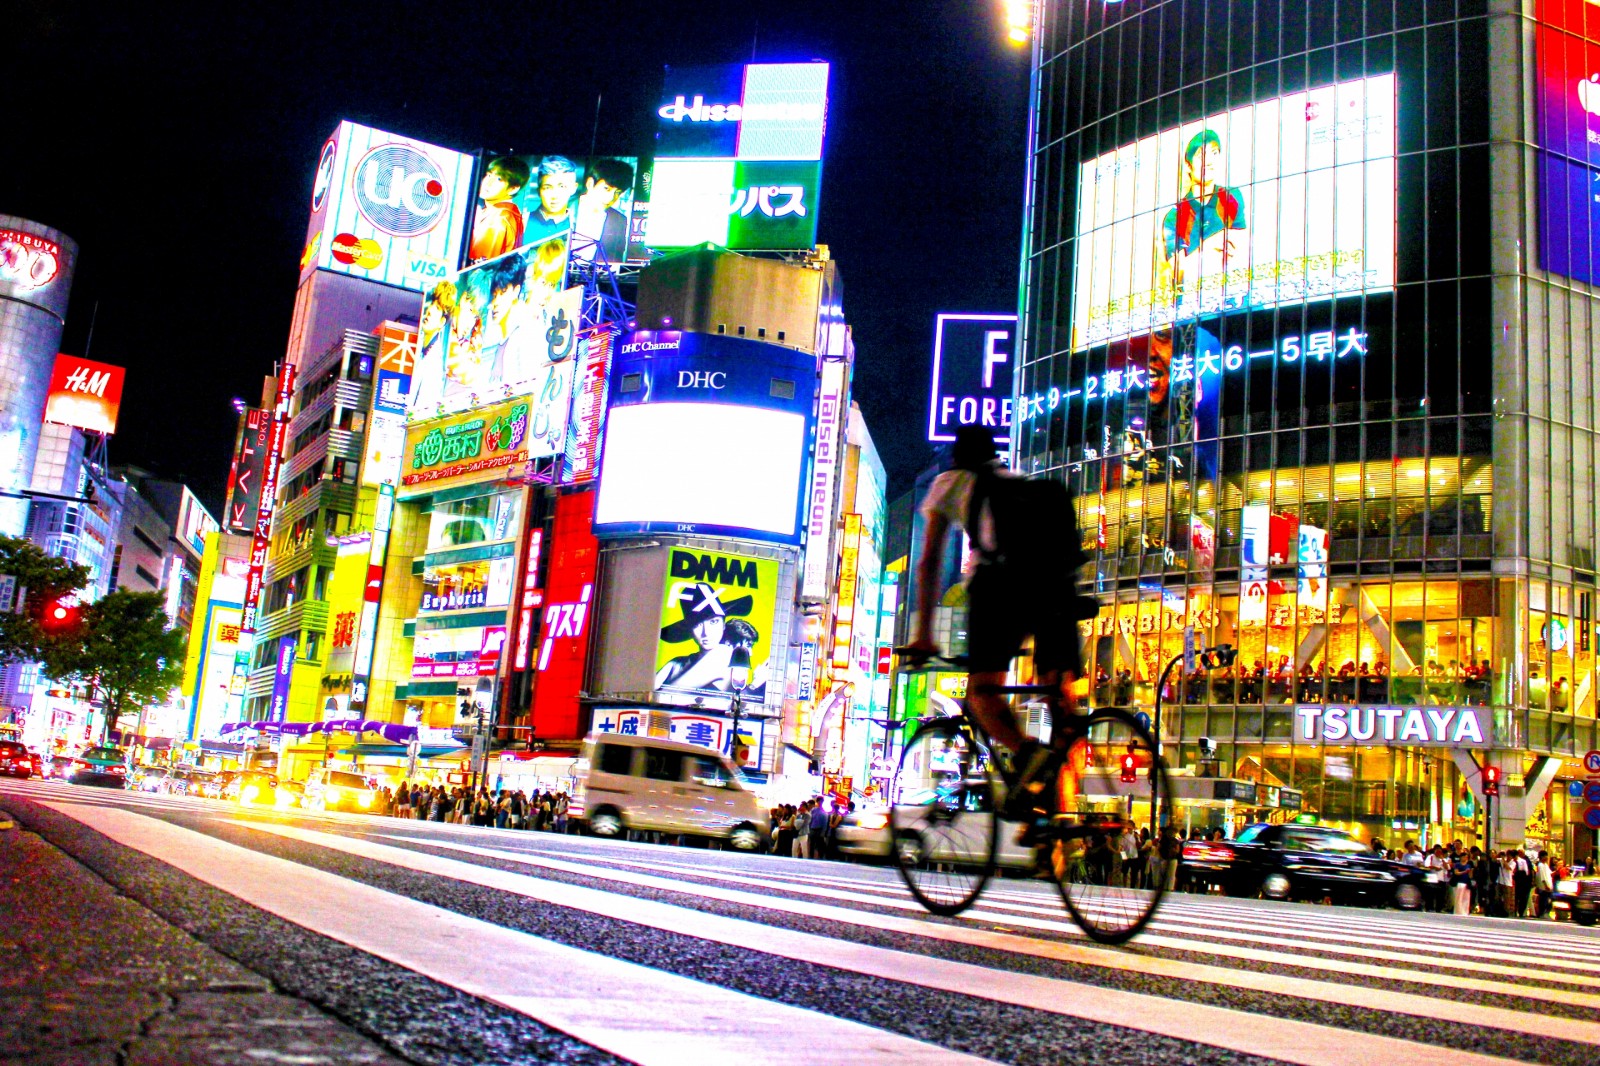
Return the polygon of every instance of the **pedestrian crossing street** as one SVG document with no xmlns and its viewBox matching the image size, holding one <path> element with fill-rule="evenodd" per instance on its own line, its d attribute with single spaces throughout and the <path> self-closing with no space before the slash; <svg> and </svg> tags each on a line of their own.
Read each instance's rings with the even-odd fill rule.
<svg viewBox="0 0 1600 1066">
<path fill-rule="evenodd" d="M 995 881 L 973 909 L 953 921 L 926 915 L 887 868 L 346 815 L 244 810 L 230 803 L 28 782 L 0 782 L 0 805 L 28 827 L 33 807 L 53 812 L 257 909 L 538 1021 L 621 1058 L 642 1063 L 876 1061 L 913 1062 L 1123 1060 L 1155 1043 L 1194 1061 L 1276 1061 L 1318 1066 L 1381 1063 L 1593 1062 L 1600 1051 L 1600 931 L 1559 923 L 1457 917 L 1171 894 L 1144 935 L 1124 948 L 1106 948 L 1083 938 L 1047 882 Z M 560 919 L 573 935 L 534 935 L 482 909 L 483 891 Z M 797 1003 L 788 974 L 804 972 L 862 992 Z M 739 961 L 732 978 L 691 976 L 683 960 L 713 948 Z M 377 886 L 413 877 L 428 891 L 403 894 Z M 891 1005 L 875 1016 L 861 1005 L 874 996 Z M 1030 1032 L 1068 1035 L 1029 1041 Z"/>
</svg>

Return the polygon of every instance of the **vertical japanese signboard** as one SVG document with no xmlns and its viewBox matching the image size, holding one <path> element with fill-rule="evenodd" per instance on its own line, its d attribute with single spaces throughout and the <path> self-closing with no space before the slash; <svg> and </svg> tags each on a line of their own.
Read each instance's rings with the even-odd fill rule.
<svg viewBox="0 0 1600 1066">
<path fill-rule="evenodd" d="M 862 527 L 861 515 L 852 513 L 844 516 L 835 615 L 834 645 L 832 653 L 832 666 L 837 669 L 846 669 L 850 664 L 850 650 L 853 631 Z"/>
<path fill-rule="evenodd" d="M 806 527 L 807 543 L 804 562 L 801 598 L 803 602 L 818 603 L 827 599 L 833 559 L 833 542 L 835 494 L 845 423 L 847 365 L 842 361 L 828 361 L 822 365 L 814 453 L 806 503 Z"/>
<path fill-rule="evenodd" d="M 537 671 L 530 720 L 535 734 L 540 737 L 570 738 L 581 735 L 580 699 L 588 650 L 588 623 L 600 546 L 592 530 L 595 495 L 593 489 L 559 496 L 552 525 L 548 575 L 545 580 L 543 622 L 535 663 Z"/>
</svg>

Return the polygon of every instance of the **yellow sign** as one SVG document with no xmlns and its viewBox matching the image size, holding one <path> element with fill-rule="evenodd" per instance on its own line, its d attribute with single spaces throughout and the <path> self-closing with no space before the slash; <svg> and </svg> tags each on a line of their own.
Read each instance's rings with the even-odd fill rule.
<svg viewBox="0 0 1600 1066">
<path fill-rule="evenodd" d="M 835 614 L 834 648 L 832 654 L 832 666 L 837 669 L 848 668 L 850 661 L 854 606 L 857 585 L 862 522 L 861 515 L 845 514 Z"/>
<path fill-rule="evenodd" d="M 402 465 L 400 496 L 415 495 L 459 485 L 506 479 L 528 461 L 529 399 L 516 398 L 408 427 Z"/>
</svg>

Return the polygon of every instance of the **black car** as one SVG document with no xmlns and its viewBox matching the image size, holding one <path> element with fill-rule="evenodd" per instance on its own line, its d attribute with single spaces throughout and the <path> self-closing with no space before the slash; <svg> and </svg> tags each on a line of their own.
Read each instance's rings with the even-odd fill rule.
<svg viewBox="0 0 1600 1066">
<path fill-rule="evenodd" d="M 1594 926 L 1600 919 L 1600 876 L 1588 875 L 1576 875 L 1559 881 L 1555 885 L 1551 900 L 1552 910 L 1557 917 L 1564 913 L 1580 926 Z"/>
<path fill-rule="evenodd" d="M 1180 864 L 1191 880 L 1219 885 L 1228 895 L 1282 900 L 1331 898 L 1335 900 L 1394 906 L 1407 910 L 1420 909 L 1424 898 L 1425 875 L 1423 869 L 1384 859 L 1343 831 L 1319 826 L 1256 824 L 1246 828 L 1232 841 L 1185 841 Z"/>
</svg>

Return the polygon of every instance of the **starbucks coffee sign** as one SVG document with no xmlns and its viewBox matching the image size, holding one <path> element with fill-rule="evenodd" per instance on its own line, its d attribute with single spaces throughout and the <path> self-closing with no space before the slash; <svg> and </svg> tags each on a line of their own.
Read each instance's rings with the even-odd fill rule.
<svg viewBox="0 0 1600 1066">
<path fill-rule="evenodd" d="M 1295 738 L 1298 742 L 1364 746 L 1411 745 L 1442 747 L 1488 747 L 1491 721 L 1489 708 L 1472 706 L 1418 706 L 1410 707 L 1301 705 L 1296 708 Z"/>
</svg>

